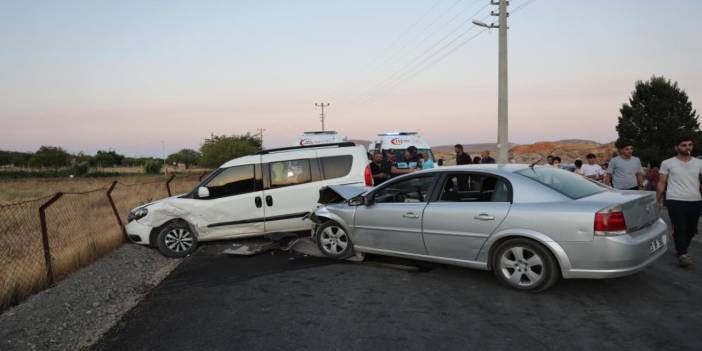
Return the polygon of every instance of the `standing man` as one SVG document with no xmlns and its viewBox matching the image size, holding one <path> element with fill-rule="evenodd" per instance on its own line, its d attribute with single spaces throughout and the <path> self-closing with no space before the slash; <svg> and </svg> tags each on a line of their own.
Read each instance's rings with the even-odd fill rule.
<svg viewBox="0 0 702 351">
<path fill-rule="evenodd" d="M 490 152 L 487 150 L 485 150 L 480 153 L 481 160 L 480 161 L 481 164 L 494 164 L 496 163 L 495 159 L 490 156 Z"/>
<path fill-rule="evenodd" d="M 401 175 L 414 172 L 414 171 L 418 170 L 417 166 L 421 167 L 421 164 L 417 160 L 416 156 L 412 154 L 412 150 L 406 149 L 403 154 L 404 162 L 397 162 L 396 160 L 390 164 L 391 173 L 391 177 L 395 177 Z"/>
<path fill-rule="evenodd" d="M 604 171 L 600 165 L 596 163 L 597 157 L 591 153 L 586 156 L 587 164 L 582 165 L 582 172 L 583 176 L 587 177 L 596 181 L 602 182 L 605 175 Z"/>
<path fill-rule="evenodd" d="M 472 162 L 471 156 L 464 152 L 463 147 L 461 144 L 455 144 L 454 148 L 456 155 L 456 165 L 464 165 L 471 164 Z"/>
<path fill-rule="evenodd" d="M 697 233 L 698 221 L 702 204 L 702 197 L 700 193 L 700 175 L 702 175 L 702 160 L 692 157 L 693 141 L 689 138 L 681 138 L 675 148 L 677 156 L 663 161 L 659 173 L 659 178 L 656 195 L 659 205 L 663 205 L 663 195 L 665 191 L 665 199 L 673 229 L 673 237 L 680 267 L 686 267 L 692 265 L 692 259 L 688 254 L 688 249 L 693 237 Z"/>
<path fill-rule="evenodd" d="M 390 178 L 390 168 L 387 162 L 384 161 L 381 152 L 376 152 L 373 156 L 373 161 L 370 165 L 372 175 L 374 184 L 376 186 L 382 183 Z"/>
<path fill-rule="evenodd" d="M 619 155 L 610 161 L 605 178 L 605 184 L 609 185 L 620 190 L 643 190 L 643 170 L 639 158 L 633 156 L 633 144 L 627 141 L 620 140 L 616 143 L 619 150 Z"/>
</svg>

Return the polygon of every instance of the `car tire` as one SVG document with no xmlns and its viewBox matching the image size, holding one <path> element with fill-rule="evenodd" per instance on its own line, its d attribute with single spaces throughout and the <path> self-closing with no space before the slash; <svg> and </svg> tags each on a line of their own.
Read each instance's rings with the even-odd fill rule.
<svg viewBox="0 0 702 351">
<path fill-rule="evenodd" d="M 188 224 L 183 222 L 171 222 L 160 229 L 156 237 L 155 243 L 158 250 L 166 257 L 179 258 L 184 257 L 194 252 L 198 245 L 197 238 Z"/>
<path fill-rule="evenodd" d="M 549 250 L 540 244 L 532 240 L 518 238 L 520 239 L 510 239 L 500 244 L 494 251 L 491 267 L 496 277 L 502 284 L 514 289 L 531 292 L 541 292 L 553 286 L 561 277 L 559 266 L 556 260 Z"/>
<path fill-rule="evenodd" d="M 316 233 L 316 237 L 317 247 L 325 257 L 336 259 L 345 259 L 353 255 L 353 245 L 347 232 L 341 225 L 333 221 L 328 221 L 318 226 Z"/>
</svg>

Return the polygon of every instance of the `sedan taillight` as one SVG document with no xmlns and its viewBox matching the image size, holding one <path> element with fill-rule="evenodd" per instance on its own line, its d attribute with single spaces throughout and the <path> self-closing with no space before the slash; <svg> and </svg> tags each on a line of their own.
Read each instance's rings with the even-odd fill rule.
<svg viewBox="0 0 702 351">
<path fill-rule="evenodd" d="M 370 165 L 367 165 L 367 167 L 365 169 L 364 175 L 365 185 L 370 187 L 374 185 L 373 182 L 373 180 L 372 173 Z"/>
<path fill-rule="evenodd" d="M 622 235 L 627 233 L 627 228 L 624 215 L 620 208 L 600 211 L 595 214 L 594 229 L 595 235 L 603 236 Z"/>
</svg>

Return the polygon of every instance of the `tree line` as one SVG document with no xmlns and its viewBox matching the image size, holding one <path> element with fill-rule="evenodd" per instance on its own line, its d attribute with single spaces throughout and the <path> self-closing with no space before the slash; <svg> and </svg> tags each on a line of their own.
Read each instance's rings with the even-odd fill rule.
<svg viewBox="0 0 702 351">
<path fill-rule="evenodd" d="M 123 167 L 144 167 L 145 173 L 161 173 L 164 162 L 163 158 L 149 157 L 130 157 L 120 154 L 114 150 L 99 150 L 93 156 L 82 152 L 73 154 L 58 146 L 41 146 L 35 153 L 0 150 L 0 166 L 39 169 L 51 169 L 55 170 L 71 168 L 75 170 L 76 175 L 83 175 L 88 173 L 90 168 Z M 199 150 L 185 148 L 167 156 L 165 163 L 169 165 L 183 164 L 187 169 L 194 166 L 209 168 L 214 168 L 231 159 L 255 153 L 261 149 L 261 142 L 259 138 L 248 133 L 241 135 L 212 135 L 204 141 Z"/>
</svg>

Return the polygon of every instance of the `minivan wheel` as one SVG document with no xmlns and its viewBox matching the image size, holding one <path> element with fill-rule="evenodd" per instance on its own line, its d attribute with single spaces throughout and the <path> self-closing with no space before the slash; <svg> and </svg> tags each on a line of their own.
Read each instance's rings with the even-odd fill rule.
<svg viewBox="0 0 702 351">
<path fill-rule="evenodd" d="M 353 251 L 353 246 L 347 232 L 337 223 L 333 221 L 328 221 L 317 228 L 316 236 L 317 246 L 324 256 L 336 259 L 344 259 L 350 257 Z"/>
<path fill-rule="evenodd" d="M 512 288 L 525 291 L 538 292 L 548 289 L 556 283 L 560 277 L 558 265 L 555 259 L 548 250 L 541 245 L 531 240 L 525 239 L 512 239 L 504 242 L 495 250 L 492 259 L 492 270 L 499 281 L 503 284 Z"/>
<path fill-rule="evenodd" d="M 194 252 L 197 247 L 198 242 L 196 237 L 186 223 L 178 222 L 173 222 L 163 227 L 159 232 L 156 239 L 156 245 L 159 251 L 166 257 L 184 257 Z"/>
</svg>

